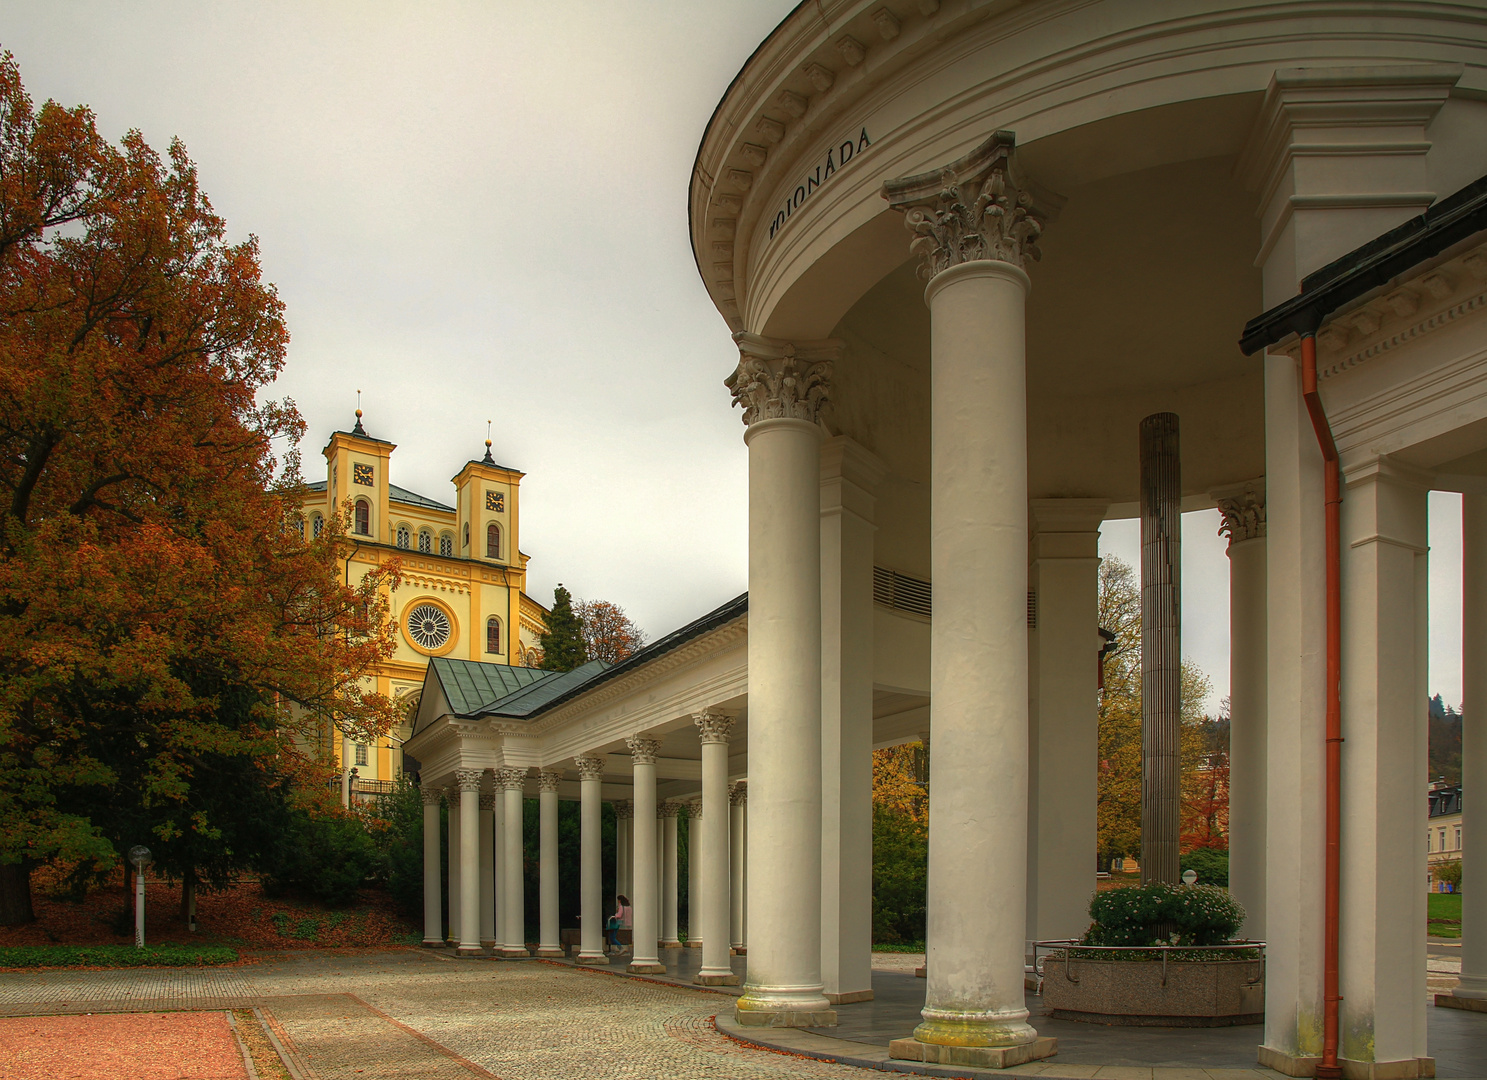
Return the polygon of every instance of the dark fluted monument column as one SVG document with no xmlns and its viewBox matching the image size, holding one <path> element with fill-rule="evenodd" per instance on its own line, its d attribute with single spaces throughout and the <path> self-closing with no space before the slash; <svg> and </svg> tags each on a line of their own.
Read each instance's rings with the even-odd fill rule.
<svg viewBox="0 0 1487 1080">
<path fill-rule="evenodd" d="M 1142 782 L 1142 848 L 1140 863 L 1143 882 L 1179 883 L 1180 777 L 1181 549 L 1179 419 L 1175 413 L 1157 413 L 1142 420 L 1140 427 L 1140 497 L 1141 531 L 1143 765 Z"/>
</svg>

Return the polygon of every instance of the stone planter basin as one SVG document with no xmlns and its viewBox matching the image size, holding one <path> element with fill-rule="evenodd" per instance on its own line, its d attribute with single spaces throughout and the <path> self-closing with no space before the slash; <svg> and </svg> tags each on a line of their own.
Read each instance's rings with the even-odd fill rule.
<svg viewBox="0 0 1487 1080">
<path fill-rule="evenodd" d="M 1042 989 L 1043 1004 L 1055 1018 L 1113 1025 L 1205 1027 L 1260 1024 L 1264 1018 L 1263 960 L 1180 961 L 1140 960 L 1091 960 L 1050 957 L 1044 961 Z"/>
</svg>

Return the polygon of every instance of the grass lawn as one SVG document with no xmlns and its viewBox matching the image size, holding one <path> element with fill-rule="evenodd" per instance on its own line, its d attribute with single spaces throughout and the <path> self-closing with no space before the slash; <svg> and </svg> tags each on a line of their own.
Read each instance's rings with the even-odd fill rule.
<svg viewBox="0 0 1487 1080">
<path fill-rule="evenodd" d="M 1459 938 L 1461 934 L 1461 894 L 1429 893 L 1427 897 L 1428 901 L 1428 933 L 1433 936 Z"/>
<path fill-rule="evenodd" d="M 203 946 L 167 944 L 137 948 L 131 945 L 107 945 L 73 946 L 61 945 L 0 947 L 0 968 L 109 967 L 169 966 L 202 966 L 232 963 L 238 961 L 238 953 L 230 947 L 218 945 Z"/>
</svg>

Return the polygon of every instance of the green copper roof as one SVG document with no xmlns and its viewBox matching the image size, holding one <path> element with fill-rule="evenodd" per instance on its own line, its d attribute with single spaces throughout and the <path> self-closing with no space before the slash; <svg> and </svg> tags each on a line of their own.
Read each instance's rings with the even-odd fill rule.
<svg viewBox="0 0 1487 1080">
<path fill-rule="evenodd" d="M 482 716 L 495 715 L 518 718 L 524 718 L 538 711 L 556 698 L 586 682 L 608 669 L 610 665 L 600 660 L 592 660 L 568 672 L 542 672 L 555 677 L 537 680 L 486 704 L 478 710 Z"/>
<path fill-rule="evenodd" d="M 536 669 L 442 657 L 437 657 L 430 660 L 430 669 L 438 679 L 453 712 L 462 715 L 474 714 L 485 703 L 506 697 L 535 682 L 549 678 L 557 673 Z"/>
</svg>

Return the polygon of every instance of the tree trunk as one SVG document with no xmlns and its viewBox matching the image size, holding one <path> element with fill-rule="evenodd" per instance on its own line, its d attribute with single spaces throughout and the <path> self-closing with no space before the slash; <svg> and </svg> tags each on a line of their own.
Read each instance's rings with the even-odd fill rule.
<svg viewBox="0 0 1487 1080">
<path fill-rule="evenodd" d="M 30 887 L 31 864 L 28 859 L 15 864 L 0 864 L 0 925 L 21 925 L 35 920 Z"/>
<path fill-rule="evenodd" d="M 181 909 L 180 913 L 183 924 L 188 930 L 193 930 L 192 921 L 195 911 L 196 889 L 197 882 L 194 869 L 188 869 L 182 881 L 181 900 Z"/>
</svg>

